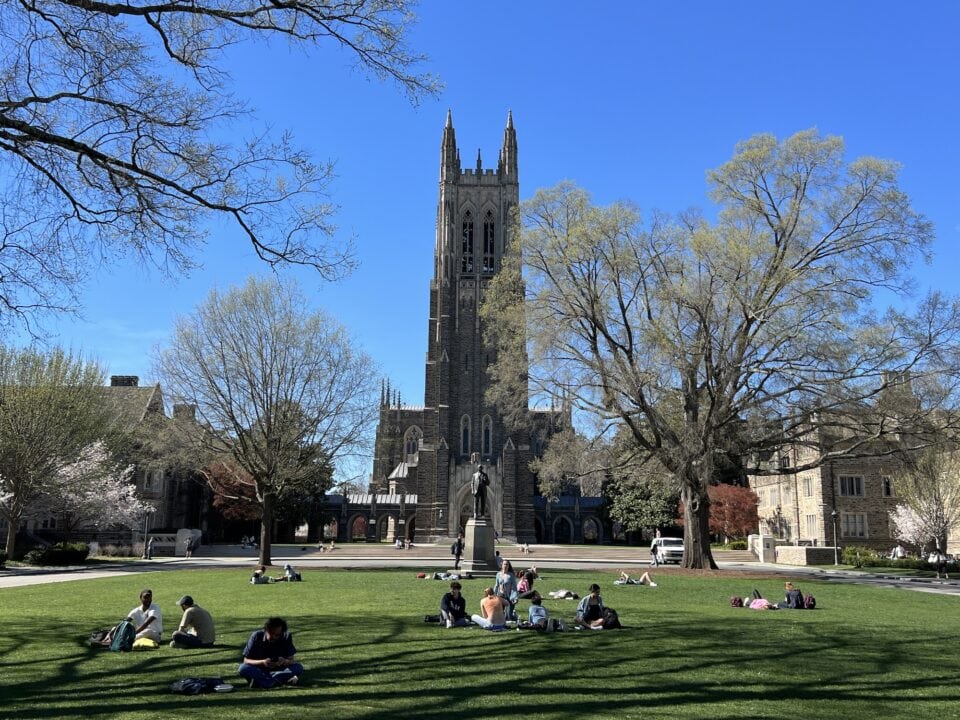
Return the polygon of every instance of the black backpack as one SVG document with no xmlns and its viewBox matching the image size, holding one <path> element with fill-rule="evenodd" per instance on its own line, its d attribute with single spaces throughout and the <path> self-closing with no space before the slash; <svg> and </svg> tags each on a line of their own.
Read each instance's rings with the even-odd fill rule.
<svg viewBox="0 0 960 720">
<path fill-rule="evenodd" d="M 213 692 L 215 688 L 223 683 L 222 678 L 204 678 L 188 677 L 175 681 L 169 686 L 170 692 L 177 694 L 193 695 L 205 693 Z"/>
<path fill-rule="evenodd" d="M 618 629 L 622 627 L 619 620 L 617 612 L 613 609 L 606 606 L 602 612 L 602 627 L 605 629 Z"/>
</svg>

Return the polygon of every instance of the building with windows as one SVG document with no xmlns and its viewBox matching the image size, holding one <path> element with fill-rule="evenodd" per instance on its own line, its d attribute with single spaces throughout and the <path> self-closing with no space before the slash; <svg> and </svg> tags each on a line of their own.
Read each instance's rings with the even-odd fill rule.
<svg viewBox="0 0 960 720">
<path fill-rule="evenodd" d="M 813 460 L 822 451 L 814 443 L 783 445 L 767 464 L 769 475 L 749 475 L 749 485 L 758 497 L 758 511 L 763 532 L 790 543 L 833 546 L 838 538 L 840 546 L 856 544 L 885 550 L 896 544 L 890 514 L 897 504 L 891 459 L 882 456 L 825 461 L 813 469 L 795 470 Z"/>
<path fill-rule="evenodd" d="M 479 461 L 490 477 L 488 499 L 495 528 L 503 538 L 519 542 L 552 541 L 556 522 L 563 537 L 576 542 L 602 528 L 597 509 L 578 502 L 568 517 L 556 507 L 557 517 L 548 518 L 542 498 L 537 499 L 535 478 L 528 468 L 530 461 L 541 454 L 547 440 L 570 416 L 559 410 L 530 410 L 527 426 L 520 431 L 507 428 L 496 408 L 484 399 L 489 380 L 486 369 L 495 359 L 495 349 L 485 345 L 479 309 L 490 281 L 500 269 L 503 254 L 510 241 L 511 217 L 519 203 L 517 141 L 512 115 L 508 116 L 496 169 L 484 169 L 479 151 L 475 168 L 462 169 L 451 115 L 448 111 L 442 138 L 433 279 L 430 284 L 430 311 L 425 372 L 425 395 L 423 405 L 406 405 L 388 385 L 383 388 L 371 483 L 372 503 L 377 497 L 402 499 L 404 513 L 386 519 L 384 528 L 371 528 L 370 536 L 385 539 L 401 536 L 424 542 L 457 536 L 473 509 L 470 479 Z"/>
</svg>

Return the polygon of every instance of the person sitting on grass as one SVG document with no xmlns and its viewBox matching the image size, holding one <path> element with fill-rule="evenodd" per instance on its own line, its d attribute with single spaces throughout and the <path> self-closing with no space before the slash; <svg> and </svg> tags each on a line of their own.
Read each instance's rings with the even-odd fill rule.
<svg viewBox="0 0 960 720">
<path fill-rule="evenodd" d="M 304 670 L 303 666 L 294 660 L 296 650 L 285 619 L 273 616 L 265 622 L 262 630 L 255 631 L 250 635 L 242 654 L 242 662 L 238 668 L 238 673 L 247 680 L 250 687 L 268 689 L 281 685 L 297 685 Z"/>
<path fill-rule="evenodd" d="M 266 567 L 263 565 L 259 565 L 255 570 L 249 583 L 257 585 L 262 584 L 267 584 L 271 582 L 271 578 L 266 575 Z"/>
<path fill-rule="evenodd" d="M 644 572 L 639 579 L 632 579 L 625 571 L 621 571 L 619 579 L 613 583 L 615 584 L 622 585 L 641 585 L 646 584 L 652 587 L 657 587 L 657 583 L 653 581 L 649 573 L 650 572 Z"/>
<path fill-rule="evenodd" d="M 152 602 L 153 595 L 151 589 L 143 589 L 140 594 L 140 605 L 132 609 L 128 614 L 127 618 L 134 626 L 136 631 L 135 640 L 145 638 L 160 643 L 162 634 L 162 614 L 159 607 Z M 110 646 L 118 626 L 111 629 L 101 642 L 105 646 Z"/>
<path fill-rule="evenodd" d="M 195 648 L 212 647 L 215 641 L 215 627 L 209 612 L 196 604 L 191 596 L 185 595 L 179 599 L 177 604 L 181 607 L 183 613 L 178 630 L 173 633 L 170 646 L 174 648 Z"/>
<path fill-rule="evenodd" d="M 485 629 L 495 631 L 506 630 L 506 617 L 505 613 L 506 609 L 509 605 L 505 599 L 496 595 L 492 587 L 489 587 L 484 590 L 484 596 L 480 603 L 480 614 L 471 616 L 472 621 L 476 624 Z"/>
<path fill-rule="evenodd" d="M 594 583 L 590 585 L 589 591 L 589 595 L 583 597 L 578 606 L 575 617 L 576 626 L 594 629 L 602 629 L 603 621 L 602 615 L 604 607 L 602 599 L 600 595 L 600 586 Z"/>
<path fill-rule="evenodd" d="M 466 602 L 461 592 L 461 584 L 454 580 L 450 585 L 450 591 L 442 596 L 440 607 L 440 612 L 441 622 L 446 628 L 459 627 L 463 627 L 469 625 L 469 620 L 466 611 Z"/>
<path fill-rule="evenodd" d="M 528 612 L 528 620 L 518 624 L 518 629 L 543 631 L 547 630 L 549 621 L 547 610 L 542 605 L 542 599 L 540 595 L 537 591 L 532 591 L 531 602 Z"/>
<path fill-rule="evenodd" d="M 785 600 L 776 606 L 780 609 L 805 609 L 804 598 L 800 590 L 791 582 L 785 582 Z"/>
</svg>

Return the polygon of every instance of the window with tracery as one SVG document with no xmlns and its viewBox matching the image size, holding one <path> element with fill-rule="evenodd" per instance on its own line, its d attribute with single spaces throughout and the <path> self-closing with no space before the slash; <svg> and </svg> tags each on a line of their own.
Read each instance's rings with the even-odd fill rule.
<svg viewBox="0 0 960 720">
<path fill-rule="evenodd" d="M 490 416 L 484 416 L 482 422 L 482 453 L 487 456 L 492 455 L 492 421 Z"/>
<path fill-rule="evenodd" d="M 474 248 L 474 224 L 471 212 L 467 211 L 464 216 L 462 226 L 461 270 L 464 274 L 473 272 Z"/>
<path fill-rule="evenodd" d="M 471 423 L 469 415 L 463 415 L 460 423 L 461 437 L 461 445 L 460 452 L 462 456 L 468 456 L 470 453 L 470 445 Z"/>
<path fill-rule="evenodd" d="M 408 460 L 418 453 L 419 446 L 419 442 L 423 435 L 422 431 L 419 427 L 413 426 L 406 431 L 404 444 L 405 454 Z"/>
<path fill-rule="evenodd" d="M 495 225 L 492 212 L 488 211 L 485 217 L 483 227 L 483 244 L 482 267 L 482 273 L 494 273 L 495 239 Z"/>
</svg>

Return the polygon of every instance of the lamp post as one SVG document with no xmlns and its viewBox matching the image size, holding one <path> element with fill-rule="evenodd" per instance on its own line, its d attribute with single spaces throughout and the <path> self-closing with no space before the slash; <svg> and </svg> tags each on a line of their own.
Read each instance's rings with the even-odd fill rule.
<svg viewBox="0 0 960 720">
<path fill-rule="evenodd" d="M 839 565 L 839 563 L 838 520 L 839 515 L 835 508 L 830 513 L 833 522 L 834 540 L 834 545 L 835 565 Z"/>
</svg>

